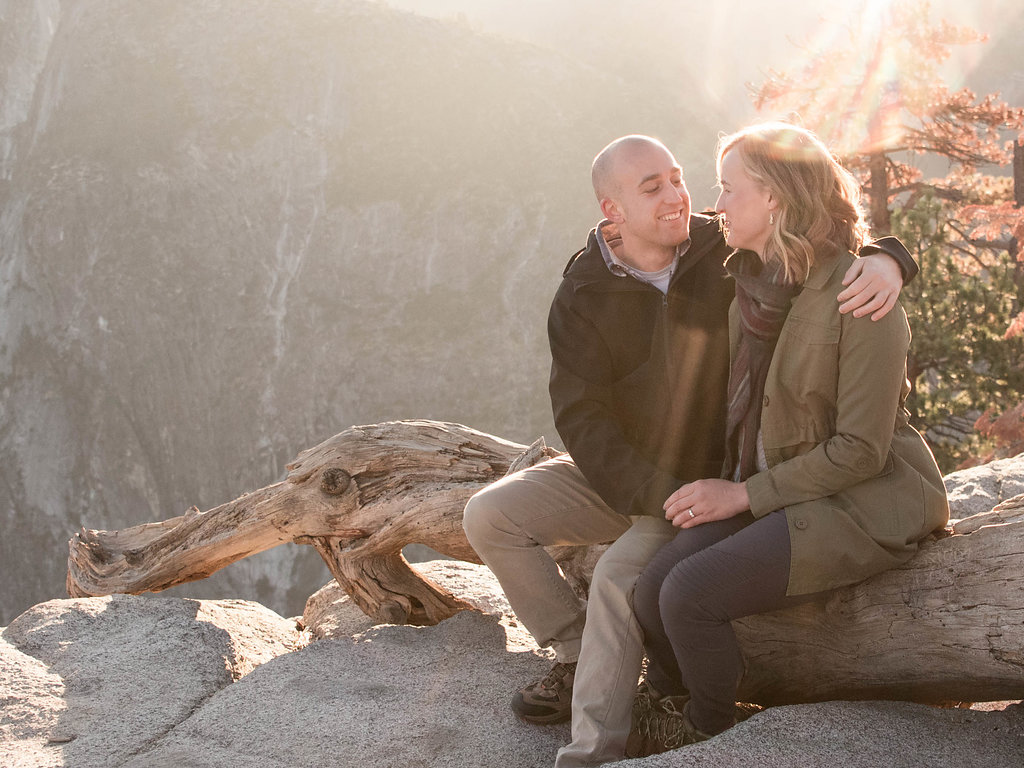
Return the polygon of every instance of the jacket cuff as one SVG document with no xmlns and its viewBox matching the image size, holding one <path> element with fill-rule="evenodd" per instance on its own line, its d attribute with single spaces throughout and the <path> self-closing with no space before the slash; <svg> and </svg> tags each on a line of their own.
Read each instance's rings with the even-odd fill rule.
<svg viewBox="0 0 1024 768">
<path fill-rule="evenodd" d="M 755 518 L 759 518 L 785 506 L 776 488 L 770 470 L 757 473 L 748 478 L 745 483 L 750 503 L 750 510 Z"/>
<path fill-rule="evenodd" d="M 658 471 L 650 479 L 642 490 L 634 499 L 633 509 L 628 514 L 635 515 L 643 515 L 655 517 L 664 517 L 664 504 L 668 497 L 685 483 L 668 473 Z"/>
<path fill-rule="evenodd" d="M 895 260 L 902 273 L 904 285 L 912 281 L 918 275 L 919 267 L 914 258 L 900 240 L 894 236 L 887 236 L 878 239 L 861 247 L 858 252 L 861 257 L 877 253 L 885 253 Z"/>
</svg>

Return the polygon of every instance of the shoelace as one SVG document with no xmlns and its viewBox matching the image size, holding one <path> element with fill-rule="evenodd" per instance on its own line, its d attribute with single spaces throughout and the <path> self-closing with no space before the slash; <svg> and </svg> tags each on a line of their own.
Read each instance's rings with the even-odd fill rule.
<svg viewBox="0 0 1024 768">
<path fill-rule="evenodd" d="M 670 697 L 665 697 L 645 712 L 637 725 L 637 729 L 641 736 L 665 749 L 673 749 L 686 745 L 692 741 L 686 722 L 682 713 L 675 705 Z"/>
<path fill-rule="evenodd" d="M 675 749 L 687 743 L 685 723 L 680 715 L 668 712 L 660 712 L 655 710 L 651 712 L 645 723 L 648 738 L 667 749 Z"/>
<path fill-rule="evenodd" d="M 566 676 L 575 671 L 575 666 L 563 663 L 556 663 L 549 672 L 540 682 L 540 688 L 554 688 L 558 686 Z"/>
</svg>

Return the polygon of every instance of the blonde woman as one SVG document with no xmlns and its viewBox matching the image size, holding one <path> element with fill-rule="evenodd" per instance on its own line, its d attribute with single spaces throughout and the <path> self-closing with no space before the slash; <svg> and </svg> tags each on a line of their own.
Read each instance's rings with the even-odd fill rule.
<svg viewBox="0 0 1024 768">
<path fill-rule="evenodd" d="M 717 168 L 721 190 L 716 206 L 729 245 L 736 249 L 725 265 L 736 281 L 736 298 L 730 311 L 731 367 L 728 398 L 726 462 L 721 478 L 686 483 L 665 502 L 665 515 L 681 531 L 653 559 L 638 582 L 633 605 L 644 630 L 650 664 L 647 682 L 656 703 L 653 718 L 660 726 L 640 734 L 640 752 L 649 753 L 706 739 L 733 725 L 735 696 L 744 666 L 730 620 L 783 607 L 900 565 L 914 554 L 921 539 L 948 521 L 948 507 L 940 473 L 922 437 L 908 423 L 906 361 L 911 332 L 901 306 L 876 323 L 857 322 L 837 311 L 836 295 L 843 290 L 842 278 L 865 238 L 857 183 L 814 134 L 790 124 L 758 124 L 721 140 Z"/>
</svg>

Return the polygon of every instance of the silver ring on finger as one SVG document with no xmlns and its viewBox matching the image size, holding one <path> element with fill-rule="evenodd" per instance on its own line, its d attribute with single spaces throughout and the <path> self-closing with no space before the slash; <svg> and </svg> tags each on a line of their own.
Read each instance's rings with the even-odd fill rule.
<svg viewBox="0 0 1024 768">
<path fill-rule="evenodd" d="M 692 508 L 688 508 L 687 512 L 692 520 L 696 517 Z"/>
</svg>

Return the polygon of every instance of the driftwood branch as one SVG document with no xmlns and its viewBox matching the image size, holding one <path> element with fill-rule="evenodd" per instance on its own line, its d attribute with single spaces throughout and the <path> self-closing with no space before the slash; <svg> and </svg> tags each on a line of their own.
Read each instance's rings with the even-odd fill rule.
<svg viewBox="0 0 1024 768">
<path fill-rule="evenodd" d="M 1017 496 L 986 512 L 955 522 L 950 534 L 926 541 L 917 555 L 904 566 L 843 589 L 818 602 L 734 622 L 748 665 L 740 693 L 743 699 L 768 704 L 847 699 L 896 699 L 938 703 L 1024 699 L 1024 496 Z"/>
<path fill-rule="evenodd" d="M 205 512 L 193 509 L 179 518 L 117 531 L 82 531 L 70 541 L 67 587 L 72 596 L 157 591 L 206 576 L 236 560 L 285 542 L 309 543 L 320 553 L 338 582 L 369 616 L 384 622 L 436 623 L 469 606 L 412 570 L 400 553 L 405 544 L 421 543 L 457 559 L 479 562 L 461 531 L 462 510 L 468 497 L 486 484 L 555 453 L 539 441 L 529 448 L 455 424 L 429 421 L 403 421 L 352 428 L 299 455 L 285 480 Z M 734 622 L 749 666 L 740 690 L 743 700 L 771 704 L 837 699 L 900 699 L 931 702 L 1024 699 L 1024 497 L 1017 497 L 988 512 L 959 521 L 950 532 L 927 542 L 907 565 L 798 608 Z M 598 547 L 551 548 L 573 585 L 585 593 Z"/>
<path fill-rule="evenodd" d="M 414 572 L 400 554 L 405 545 L 417 542 L 457 559 L 480 562 L 461 530 L 463 505 L 474 492 L 507 473 L 558 453 L 539 440 L 530 448 L 455 424 L 430 421 L 402 421 L 351 428 L 302 453 L 289 466 L 288 478 L 205 512 L 193 508 L 181 517 L 117 531 L 81 530 L 69 543 L 67 590 L 72 597 L 156 591 L 203 578 L 237 560 L 289 541 L 311 545 L 321 554 L 333 576 L 367 614 L 384 622 L 434 624 L 469 606 Z M 577 548 L 561 548 L 556 556 L 569 561 Z"/>
</svg>

